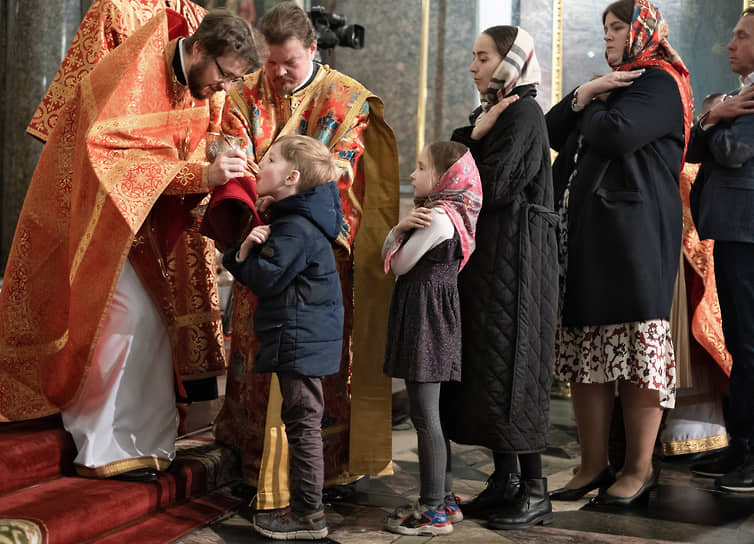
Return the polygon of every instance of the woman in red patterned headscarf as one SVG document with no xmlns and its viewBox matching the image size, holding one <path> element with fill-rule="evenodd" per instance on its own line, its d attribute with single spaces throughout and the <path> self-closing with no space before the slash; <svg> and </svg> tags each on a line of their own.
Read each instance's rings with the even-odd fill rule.
<svg viewBox="0 0 754 544">
<path fill-rule="evenodd" d="M 551 146 L 560 153 L 552 169 L 561 217 L 561 294 L 560 321 L 556 341 L 555 375 L 572 384 L 574 408 L 582 453 L 580 469 L 565 487 L 551 492 L 551 500 L 576 500 L 593 489 L 601 488 L 597 503 L 629 506 L 657 485 L 657 471 L 652 464 L 652 454 L 664 407 L 673 407 L 675 399 L 675 362 L 669 319 L 681 241 L 682 211 L 678 182 L 693 116 L 693 103 L 688 73 L 681 59 L 667 41 L 668 28 L 659 11 L 648 0 L 620 0 L 609 5 L 603 14 L 605 57 L 613 71 L 577 87 L 546 115 Z M 608 437 L 616 385 L 621 398 L 626 432 L 625 463 L 617 476 L 608 464 Z"/>
</svg>

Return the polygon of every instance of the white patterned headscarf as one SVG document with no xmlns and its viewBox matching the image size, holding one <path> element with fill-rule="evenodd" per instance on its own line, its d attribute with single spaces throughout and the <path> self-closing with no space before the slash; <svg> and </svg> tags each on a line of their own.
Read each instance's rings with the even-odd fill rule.
<svg viewBox="0 0 754 544">
<path fill-rule="evenodd" d="M 517 34 L 513 44 L 492 75 L 488 88 L 480 95 L 483 113 L 498 102 L 498 91 L 502 91 L 502 96 L 507 96 L 516 86 L 540 83 L 540 68 L 534 50 L 534 43 L 530 34 L 521 27 L 517 27 Z"/>
</svg>

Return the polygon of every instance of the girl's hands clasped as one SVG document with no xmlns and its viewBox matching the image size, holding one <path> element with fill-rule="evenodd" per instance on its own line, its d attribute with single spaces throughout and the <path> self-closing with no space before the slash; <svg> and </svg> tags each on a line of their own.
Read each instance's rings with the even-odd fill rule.
<svg viewBox="0 0 754 544">
<path fill-rule="evenodd" d="M 431 215 L 431 209 L 424 207 L 418 207 L 412 209 L 407 216 L 402 219 L 393 229 L 396 234 L 404 233 L 414 229 L 419 229 L 424 228 L 430 225 L 432 220 Z"/>
</svg>

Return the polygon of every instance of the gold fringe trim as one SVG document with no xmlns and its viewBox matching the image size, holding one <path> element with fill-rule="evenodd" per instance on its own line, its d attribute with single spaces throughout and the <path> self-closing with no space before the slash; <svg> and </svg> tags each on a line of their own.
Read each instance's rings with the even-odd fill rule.
<svg viewBox="0 0 754 544">
<path fill-rule="evenodd" d="M 143 468 L 153 468 L 160 471 L 166 470 L 172 462 L 168 459 L 150 456 L 145 456 L 115 461 L 98 467 L 92 468 L 76 463 L 74 466 L 76 471 L 79 476 L 91 478 L 108 478 L 132 470 Z"/>
<path fill-rule="evenodd" d="M 723 448 L 728 446 L 728 439 L 727 434 L 723 433 L 718 435 L 702 438 L 663 443 L 663 454 L 666 456 L 671 456 L 695 453 L 699 453 Z"/>
</svg>

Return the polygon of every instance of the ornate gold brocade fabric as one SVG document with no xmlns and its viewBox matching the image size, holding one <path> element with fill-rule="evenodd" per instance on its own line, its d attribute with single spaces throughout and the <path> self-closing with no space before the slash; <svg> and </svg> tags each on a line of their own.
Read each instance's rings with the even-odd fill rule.
<svg viewBox="0 0 754 544">
<path fill-rule="evenodd" d="M 43 141 L 47 141 L 65 103 L 71 99 L 80 80 L 86 74 L 108 53 L 117 47 L 138 28 L 166 7 L 166 0 L 94 0 L 84 17 L 61 64 L 50 86 L 27 127 L 27 132 Z M 190 32 L 194 31 L 206 13 L 204 8 L 188 0 L 172 0 L 171 8 L 186 19 Z"/>
<path fill-rule="evenodd" d="M 143 232 L 137 237 L 136 246 L 130 257 L 141 278 L 159 309 L 170 334 L 176 368 L 182 379 L 200 379 L 225 373 L 226 364 L 216 274 L 214 243 L 195 232 L 187 231 L 180 235 L 172 249 L 159 257 L 161 262 L 155 260 L 153 253 L 145 254 L 139 244 L 146 239 Z M 27 132 L 46 142 L 67 102 L 72 98 L 81 79 L 86 74 L 111 51 L 120 45 L 140 27 L 157 14 L 165 10 L 167 4 L 166 0 L 94 0 L 83 20 L 59 69 L 27 128 Z M 170 8 L 186 19 L 189 32 L 195 31 L 206 13 L 206 9 L 189 0 L 170 0 Z M 213 130 L 217 130 L 224 94 L 214 99 Z M 190 184 L 196 173 L 185 169 L 178 176 Z M 197 159 L 202 160 L 203 147 L 197 154 Z"/>
<path fill-rule="evenodd" d="M 726 375 L 730 375 L 732 359 L 726 348 L 722 328 L 722 321 L 718 299 L 714 272 L 713 253 L 714 240 L 700 240 L 691 216 L 689 196 L 699 165 L 686 163 L 680 174 L 680 189 L 683 206 L 683 231 L 682 248 L 683 254 L 703 285 L 703 293 L 691 316 L 691 332 L 696 340 L 712 357 Z"/>
<path fill-rule="evenodd" d="M 192 195 L 207 192 L 203 158 L 203 143 L 210 121 L 210 103 L 192 100 L 185 89 L 174 84 L 171 63 L 176 41 L 168 42 L 167 14 L 161 11 L 81 78 L 78 88 L 63 110 L 44 148 L 29 187 L 13 241 L 0 298 L 0 420 L 26 419 L 44 416 L 63 408 L 75 399 L 88 370 L 96 341 L 121 268 L 143 226 L 149 223 L 170 227 L 156 205 L 163 193 Z M 178 143 L 187 140 L 185 152 L 179 152 Z M 199 342 L 192 349 L 207 350 L 208 346 Z M 184 261 L 201 258 L 181 256 Z"/>
</svg>

